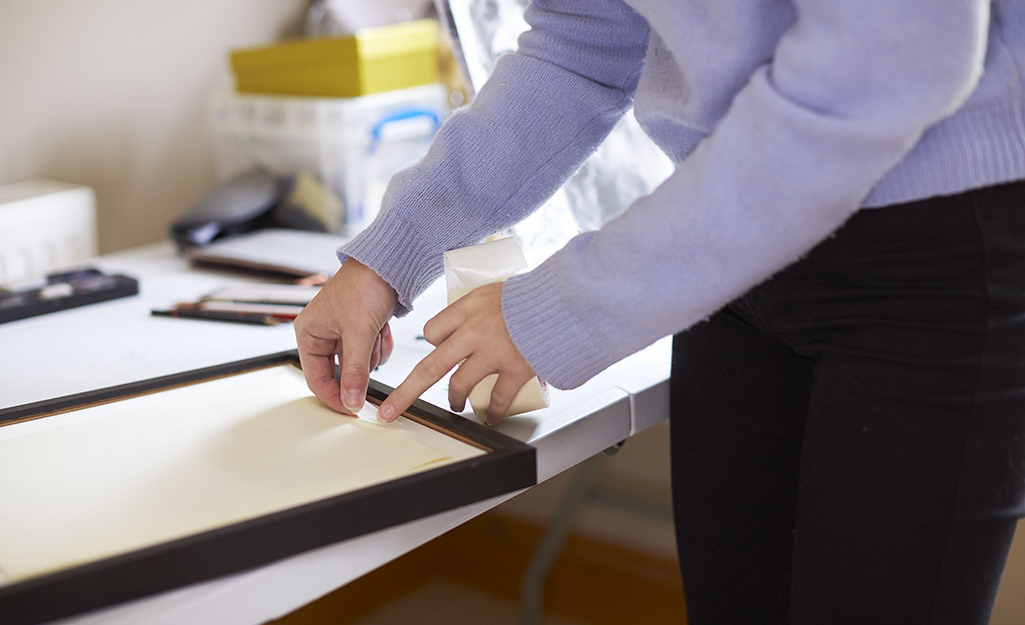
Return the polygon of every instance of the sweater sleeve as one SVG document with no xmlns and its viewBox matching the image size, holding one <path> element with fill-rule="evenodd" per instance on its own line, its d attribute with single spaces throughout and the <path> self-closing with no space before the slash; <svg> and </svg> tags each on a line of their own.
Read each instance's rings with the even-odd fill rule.
<svg viewBox="0 0 1025 625">
<path fill-rule="evenodd" d="M 609 365 L 659 339 L 697 323 L 799 257 L 844 223 L 877 181 L 913 147 L 926 128 L 955 111 L 968 96 L 981 75 L 989 16 L 987 0 L 950 0 L 939 7 L 929 0 L 794 0 L 797 19 L 778 41 L 771 61 L 755 70 L 715 129 L 659 188 L 599 231 L 582 234 L 532 272 L 508 280 L 503 291 L 503 311 L 512 339 L 537 373 L 559 388 L 576 387 Z"/>
<path fill-rule="evenodd" d="M 381 213 L 371 226 L 338 251 L 341 261 L 350 255 L 373 269 L 398 291 L 401 315 L 409 310 L 414 299 L 442 273 L 442 252 L 475 243 L 520 221 L 550 197 L 596 148 L 631 105 L 648 41 L 648 24 L 619 0 L 534 0 L 524 15 L 532 28 L 520 37 L 518 53 L 503 56 L 472 104 L 456 112 L 440 130 L 422 162 L 395 175 L 384 196 Z"/>
</svg>

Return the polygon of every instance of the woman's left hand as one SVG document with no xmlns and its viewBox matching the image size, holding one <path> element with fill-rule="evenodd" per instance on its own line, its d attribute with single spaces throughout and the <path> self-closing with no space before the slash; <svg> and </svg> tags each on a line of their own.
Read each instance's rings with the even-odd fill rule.
<svg viewBox="0 0 1025 625">
<path fill-rule="evenodd" d="M 488 375 L 495 373 L 499 375 L 493 390 L 487 412 L 487 422 L 493 425 L 501 421 L 520 388 L 536 374 L 511 340 L 503 318 L 501 303 L 502 283 L 496 283 L 477 288 L 450 305 L 425 325 L 424 338 L 437 348 L 422 360 L 381 405 L 378 418 L 388 423 L 400 415 L 424 392 L 458 365 L 458 369 L 451 377 L 449 384 L 449 401 L 453 411 L 460 412 L 464 409 L 467 397 L 475 385 Z"/>
</svg>

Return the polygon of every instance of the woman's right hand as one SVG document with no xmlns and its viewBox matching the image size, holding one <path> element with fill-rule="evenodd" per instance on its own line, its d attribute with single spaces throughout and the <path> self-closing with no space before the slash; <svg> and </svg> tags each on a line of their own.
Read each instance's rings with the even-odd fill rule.
<svg viewBox="0 0 1025 625">
<path fill-rule="evenodd" d="M 364 403 L 371 370 L 387 361 L 393 349 L 393 341 L 388 322 L 398 306 L 396 291 L 372 270 L 350 257 L 295 320 L 295 330 L 301 365 L 309 388 L 321 401 L 337 412 L 355 414 Z M 335 355 L 340 363 L 341 379 L 335 380 Z"/>
</svg>

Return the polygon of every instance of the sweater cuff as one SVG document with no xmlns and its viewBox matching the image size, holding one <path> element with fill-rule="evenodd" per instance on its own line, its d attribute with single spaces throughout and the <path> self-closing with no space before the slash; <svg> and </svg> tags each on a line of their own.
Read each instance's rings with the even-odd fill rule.
<svg viewBox="0 0 1025 625">
<path fill-rule="evenodd" d="M 368 228 L 337 250 L 337 255 L 341 263 L 351 257 L 369 267 L 394 288 L 398 296 L 399 307 L 395 312 L 396 317 L 406 316 L 412 309 L 414 300 L 430 286 L 444 271 L 441 256 L 431 254 L 431 248 L 420 241 L 415 230 L 410 228 L 398 215 L 399 211 L 387 211 L 379 216 L 372 227 Z"/>
<path fill-rule="evenodd" d="M 558 275 L 551 269 L 551 263 L 545 263 L 528 273 L 514 276 L 505 282 L 502 295 L 503 316 L 511 338 L 520 352 L 538 375 L 556 388 L 567 389 L 578 387 L 608 365 L 605 354 L 595 347 L 594 338 L 572 314 L 566 313 L 573 308 L 560 301 L 566 289 L 560 288 Z"/>
</svg>

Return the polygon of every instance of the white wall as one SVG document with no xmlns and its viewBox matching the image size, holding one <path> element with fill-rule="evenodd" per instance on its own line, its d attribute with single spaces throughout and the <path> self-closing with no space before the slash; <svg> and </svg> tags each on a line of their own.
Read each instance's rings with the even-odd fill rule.
<svg viewBox="0 0 1025 625">
<path fill-rule="evenodd" d="M 307 0 L 0 0 L 0 185 L 38 176 L 89 186 L 96 190 L 100 251 L 107 252 L 165 238 L 169 223 L 215 184 L 214 164 L 206 124 L 206 102 L 210 90 L 232 86 L 226 53 L 233 48 L 265 44 L 299 34 Z"/>
</svg>

